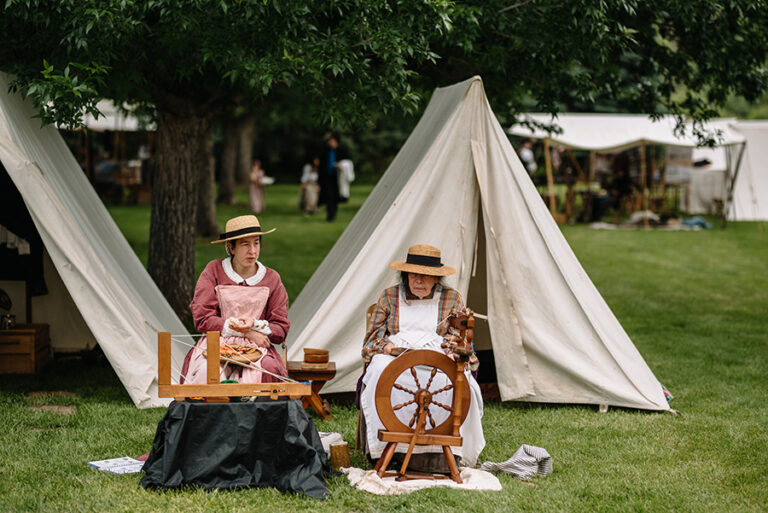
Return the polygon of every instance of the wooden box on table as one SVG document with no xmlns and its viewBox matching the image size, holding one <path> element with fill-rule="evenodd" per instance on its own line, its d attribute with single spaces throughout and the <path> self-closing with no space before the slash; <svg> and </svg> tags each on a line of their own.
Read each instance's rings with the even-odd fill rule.
<svg viewBox="0 0 768 513">
<path fill-rule="evenodd" d="M 49 328 L 48 324 L 21 324 L 12 329 L 0 330 L 0 373 L 32 374 L 38 371 L 50 358 L 51 353 L 50 346 Z"/>
</svg>

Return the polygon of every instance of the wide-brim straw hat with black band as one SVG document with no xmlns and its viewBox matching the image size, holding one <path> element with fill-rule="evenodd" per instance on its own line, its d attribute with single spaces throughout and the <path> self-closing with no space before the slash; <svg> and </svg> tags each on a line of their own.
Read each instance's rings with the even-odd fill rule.
<svg viewBox="0 0 768 513">
<path fill-rule="evenodd" d="M 441 262 L 441 250 L 433 246 L 423 244 L 419 244 L 410 247 L 405 261 L 396 261 L 389 264 L 390 269 L 433 276 L 447 276 L 456 273 L 456 269 L 452 267 L 445 265 Z"/>
<path fill-rule="evenodd" d="M 231 219 L 226 222 L 225 228 L 225 232 L 220 235 L 218 240 L 211 241 L 211 243 L 218 243 L 241 238 L 267 234 L 275 231 L 275 228 L 268 231 L 263 231 L 256 216 L 250 215 L 243 215 Z"/>
</svg>

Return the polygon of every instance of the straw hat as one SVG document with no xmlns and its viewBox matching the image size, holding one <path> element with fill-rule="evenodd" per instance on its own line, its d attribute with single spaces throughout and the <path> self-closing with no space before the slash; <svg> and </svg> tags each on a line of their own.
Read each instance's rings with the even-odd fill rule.
<svg viewBox="0 0 768 513">
<path fill-rule="evenodd" d="M 256 216 L 250 215 L 243 215 L 231 219 L 226 222 L 225 228 L 225 232 L 220 235 L 218 240 L 211 241 L 212 244 L 251 236 L 267 234 L 275 231 L 275 228 L 265 232 L 263 232 Z"/>
<path fill-rule="evenodd" d="M 433 246 L 423 244 L 419 244 L 410 247 L 405 261 L 396 261 L 389 264 L 390 269 L 434 276 L 447 276 L 456 273 L 456 269 L 441 263 L 441 250 Z"/>
</svg>

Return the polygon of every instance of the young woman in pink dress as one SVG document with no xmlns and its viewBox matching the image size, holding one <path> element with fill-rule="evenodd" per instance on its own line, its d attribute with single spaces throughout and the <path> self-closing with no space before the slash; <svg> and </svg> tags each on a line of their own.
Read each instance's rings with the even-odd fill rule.
<svg viewBox="0 0 768 513">
<path fill-rule="evenodd" d="M 191 305 L 195 327 L 200 332 L 221 331 L 221 347 L 247 346 L 260 348 L 249 369 L 232 363 L 222 364 L 221 379 L 233 379 L 239 382 L 279 382 L 278 376 L 287 376 L 285 365 L 273 344 L 280 344 L 284 341 L 290 326 L 288 318 L 288 296 L 278 273 L 258 262 L 261 246 L 261 236 L 275 230 L 263 231 L 257 218 L 251 214 L 227 220 L 225 231 L 213 243 L 224 243 L 228 257 L 210 261 L 199 277 Z M 186 356 L 182 370 L 182 383 L 206 383 L 206 362 L 203 352 L 206 347 L 206 337 L 202 337 Z"/>
</svg>

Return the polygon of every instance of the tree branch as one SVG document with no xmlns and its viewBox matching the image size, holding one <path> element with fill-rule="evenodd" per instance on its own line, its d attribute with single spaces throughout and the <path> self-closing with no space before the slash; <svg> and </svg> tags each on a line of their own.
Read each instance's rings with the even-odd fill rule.
<svg viewBox="0 0 768 513">
<path fill-rule="evenodd" d="M 509 6 L 503 8 L 498 11 L 497 14 L 503 14 L 508 11 L 521 7 L 522 7 L 532 2 L 532 0 L 524 0 L 526 1 L 521 1 Z"/>
</svg>

